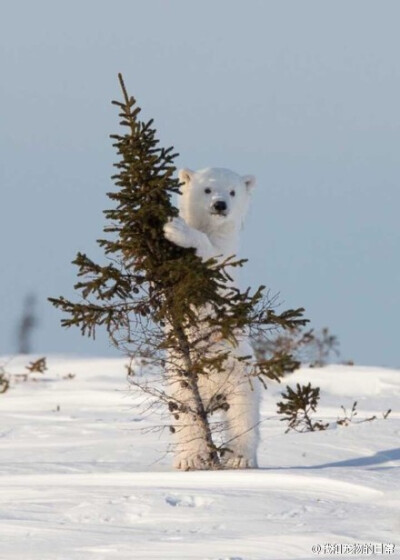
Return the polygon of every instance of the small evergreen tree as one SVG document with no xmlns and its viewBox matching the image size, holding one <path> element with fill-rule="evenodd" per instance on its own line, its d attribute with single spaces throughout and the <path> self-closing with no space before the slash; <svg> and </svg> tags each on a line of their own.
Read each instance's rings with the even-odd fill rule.
<svg viewBox="0 0 400 560">
<path fill-rule="evenodd" d="M 319 387 L 312 387 L 310 382 L 306 385 L 301 385 L 297 382 L 295 391 L 289 386 L 286 387 L 286 391 L 281 394 L 283 401 L 277 403 L 278 409 L 278 414 L 282 415 L 281 421 L 285 421 L 289 424 L 286 432 L 293 430 L 300 432 L 313 431 L 321 431 L 327 429 L 330 424 L 312 420 L 312 414 L 316 412 L 317 407 L 320 397 L 320 391 Z"/>
<path fill-rule="evenodd" d="M 306 331 L 298 326 L 292 329 L 281 330 L 268 338 L 263 337 L 259 337 L 252 341 L 254 352 L 258 360 L 265 360 L 273 358 L 280 355 L 290 355 L 301 364 L 304 363 L 304 357 L 313 341 L 314 336 L 312 330 Z M 287 373 L 291 373 L 290 369 Z"/>
<path fill-rule="evenodd" d="M 312 340 L 312 347 L 314 352 L 315 358 L 311 363 L 312 367 L 322 367 L 326 365 L 328 360 L 332 353 L 339 357 L 339 341 L 336 335 L 332 334 L 326 326 L 318 333 L 313 335 Z"/>
<path fill-rule="evenodd" d="M 273 336 L 266 338 L 261 337 L 254 340 L 253 345 L 257 359 L 270 359 L 277 355 L 286 354 L 290 354 L 300 363 L 309 365 L 309 367 L 322 367 L 326 365 L 332 354 L 339 356 L 339 342 L 337 336 L 330 333 L 329 329 L 325 327 L 319 331 L 307 330 L 297 326 L 296 328 L 280 331 Z"/>
<path fill-rule="evenodd" d="M 38 323 L 36 313 L 36 298 L 34 294 L 29 294 L 24 301 L 22 315 L 18 325 L 17 340 L 18 345 L 17 350 L 19 354 L 28 354 L 32 352 L 32 347 L 31 342 L 32 334 Z"/>
<path fill-rule="evenodd" d="M 97 241 L 110 261 L 105 265 L 98 265 L 82 252 L 74 260 L 80 280 L 75 287 L 81 294 L 81 302 L 72 302 L 62 297 L 49 299 L 68 316 L 62 320 L 63 327 L 78 326 L 83 334 L 94 337 L 97 326 L 104 326 L 115 345 L 131 356 L 138 354 L 152 356 L 151 361 L 161 366 L 167 361 L 166 367 L 173 368 L 191 395 L 189 411 L 194 422 L 201 426 L 202 437 L 209 450 L 208 468 L 218 468 L 220 455 L 214 443 L 208 416 L 216 409 L 208 409 L 202 401 L 198 386 L 198 376 L 222 370 L 228 353 L 207 352 L 216 336 L 235 342 L 239 333 L 247 329 L 254 335 L 263 336 L 273 327 L 290 328 L 305 324 L 302 308 L 276 314 L 263 294 L 263 286 L 251 295 L 249 288 L 244 292 L 229 286 L 229 266 L 243 266 L 244 261 L 227 260 L 221 263 L 213 259 L 205 263 L 196 256 L 194 249 L 182 249 L 164 238 L 163 227 L 168 220 L 179 214 L 171 202 L 171 195 L 179 192 L 179 181 L 173 176 L 175 171 L 173 148 L 165 149 L 159 146 L 152 120 L 145 123 L 139 119 L 140 110 L 134 98 L 128 95 L 121 74 L 119 77 L 124 101 L 114 101 L 120 110 L 121 124 L 126 133 L 112 136 L 120 159 L 115 165 L 117 172 L 113 177 L 117 190 L 107 194 L 116 206 L 104 212 L 109 223 L 104 229 L 112 238 Z M 254 363 L 252 375 L 262 378 L 279 378 L 285 370 L 293 370 L 299 365 L 290 355 L 283 354 Z M 175 417 L 182 412 L 188 413 L 188 403 L 172 402 L 166 393 L 148 383 L 144 389 L 165 402 Z"/>
</svg>

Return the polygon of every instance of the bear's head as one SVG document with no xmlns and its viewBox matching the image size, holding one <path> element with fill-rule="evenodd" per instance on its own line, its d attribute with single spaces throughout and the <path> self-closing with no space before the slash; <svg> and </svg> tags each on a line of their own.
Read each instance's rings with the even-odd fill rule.
<svg viewBox="0 0 400 560">
<path fill-rule="evenodd" d="M 255 183 L 255 178 L 250 175 L 241 176 L 232 171 L 221 168 L 208 168 L 197 171 L 186 169 L 180 170 L 179 177 L 181 184 L 180 210 L 182 216 L 191 227 L 207 233 L 227 226 L 231 228 L 240 229 L 247 211 L 251 193 Z"/>
</svg>

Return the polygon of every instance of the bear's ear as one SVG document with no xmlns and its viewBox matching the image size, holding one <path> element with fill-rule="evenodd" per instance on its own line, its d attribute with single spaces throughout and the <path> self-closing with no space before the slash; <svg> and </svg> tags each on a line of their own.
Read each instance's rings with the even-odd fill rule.
<svg viewBox="0 0 400 560">
<path fill-rule="evenodd" d="M 248 191 L 250 192 L 254 187 L 256 182 L 256 180 L 255 176 L 251 175 L 246 175 L 242 177 L 242 178 Z"/>
<path fill-rule="evenodd" d="M 186 185 L 188 185 L 191 181 L 194 171 L 191 170 L 187 168 L 185 168 L 180 170 L 179 171 L 178 176 L 181 183 L 183 183 Z"/>
</svg>

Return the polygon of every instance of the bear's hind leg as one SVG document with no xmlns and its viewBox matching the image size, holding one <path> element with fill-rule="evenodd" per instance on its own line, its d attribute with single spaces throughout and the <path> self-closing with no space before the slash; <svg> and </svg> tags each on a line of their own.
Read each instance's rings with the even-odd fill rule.
<svg viewBox="0 0 400 560">
<path fill-rule="evenodd" d="M 259 437 L 259 388 L 256 380 L 252 387 L 247 379 L 242 382 L 228 398 L 229 409 L 226 411 L 227 431 L 227 437 L 226 450 L 224 458 L 224 468 L 257 468 L 257 449 Z"/>
</svg>

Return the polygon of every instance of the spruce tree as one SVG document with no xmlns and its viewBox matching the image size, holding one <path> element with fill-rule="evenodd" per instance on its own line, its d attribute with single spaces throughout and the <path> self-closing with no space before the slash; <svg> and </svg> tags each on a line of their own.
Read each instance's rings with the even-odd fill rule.
<svg viewBox="0 0 400 560">
<path fill-rule="evenodd" d="M 306 385 L 301 385 L 297 382 L 295 391 L 289 386 L 286 387 L 286 392 L 280 393 L 284 400 L 277 403 L 277 410 L 278 414 L 282 415 L 281 421 L 285 421 L 289 424 L 286 433 L 292 430 L 300 432 L 313 431 L 319 431 L 326 430 L 330 424 L 320 421 L 313 421 L 312 414 L 316 412 L 317 407 L 320 397 L 320 387 L 312 387 L 310 382 Z"/>
<path fill-rule="evenodd" d="M 292 328 L 305 323 L 302 308 L 286 311 L 278 315 L 273 311 L 262 287 L 251 294 L 249 289 L 243 292 L 229 286 L 229 269 L 233 266 L 242 266 L 244 262 L 228 259 L 222 263 L 215 260 L 204 262 L 196 256 L 194 249 L 182 249 L 164 238 L 163 227 L 168 220 L 178 215 L 178 211 L 171 202 L 171 195 L 179 193 L 180 182 L 174 176 L 175 171 L 174 160 L 177 155 L 171 147 L 166 149 L 159 146 L 152 120 L 144 122 L 139 119 L 140 110 L 134 98 L 128 95 L 121 75 L 118 75 L 124 100 L 112 102 L 118 107 L 124 133 L 111 135 L 120 160 L 115 164 L 117 172 L 113 177 L 116 189 L 108 194 L 115 207 L 104 212 L 109 224 L 103 229 L 110 237 L 98 240 L 108 260 L 108 264 L 98 265 L 85 254 L 79 253 L 73 262 L 78 268 L 79 280 L 75 287 L 81 295 L 80 302 L 72 302 L 63 297 L 49 299 L 54 305 L 67 315 L 62 320 L 63 327 L 78 326 L 83 334 L 94 337 L 97 326 L 104 326 L 115 345 L 132 357 L 137 353 L 150 356 L 161 368 L 166 356 L 173 356 L 168 367 L 175 368 L 183 386 L 191 393 L 190 415 L 201 428 L 202 437 L 209 451 L 208 468 L 218 468 L 219 454 L 213 440 L 208 417 L 212 412 L 202 401 L 198 386 L 198 376 L 211 371 L 222 371 L 228 354 L 207 352 L 215 335 L 235 343 L 237 336 L 245 330 L 252 334 L 268 336 L 270 330 L 276 328 Z M 253 376 L 278 379 L 285 371 L 292 371 L 299 365 L 290 355 L 282 354 L 267 360 L 262 360 L 253 365 Z M 187 410 L 188 404 L 172 402 L 166 393 L 155 390 L 155 394 L 166 402 L 171 413 L 175 416 Z M 243 355 L 242 360 L 251 360 Z"/>
</svg>

